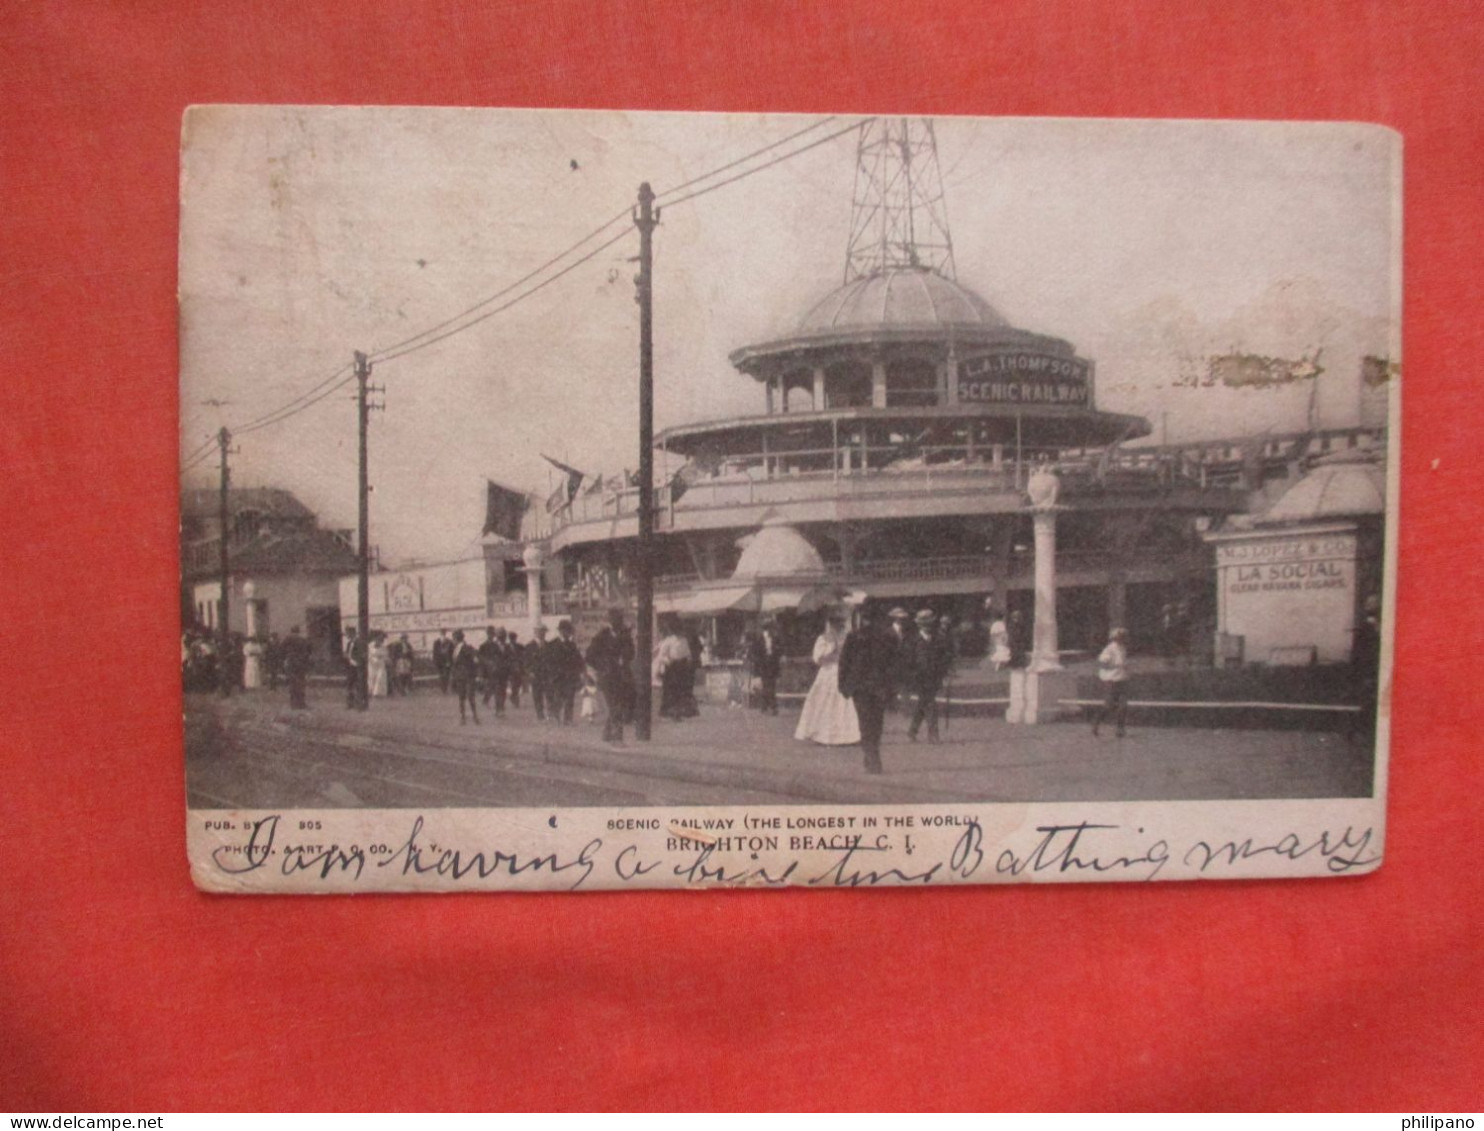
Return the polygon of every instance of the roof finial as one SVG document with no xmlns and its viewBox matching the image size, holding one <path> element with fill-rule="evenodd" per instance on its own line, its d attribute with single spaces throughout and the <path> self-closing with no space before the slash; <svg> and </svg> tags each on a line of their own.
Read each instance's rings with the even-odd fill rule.
<svg viewBox="0 0 1484 1131">
<path fill-rule="evenodd" d="M 892 269 L 928 270 L 954 280 L 955 268 L 934 130 L 931 119 L 877 117 L 862 123 L 858 141 L 850 236 L 844 276 L 847 283 Z"/>
</svg>

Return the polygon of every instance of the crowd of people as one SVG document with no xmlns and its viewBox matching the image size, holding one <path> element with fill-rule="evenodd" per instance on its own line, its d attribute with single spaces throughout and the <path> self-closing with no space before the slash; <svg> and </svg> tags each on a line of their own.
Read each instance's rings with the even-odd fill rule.
<svg viewBox="0 0 1484 1131">
<path fill-rule="evenodd" d="M 831 613 L 813 648 L 812 658 L 817 670 L 795 731 L 795 739 L 826 745 L 861 745 L 867 773 L 882 773 L 880 750 L 887 710 L 898 704 L 910 712 L 906 735 L 914 744 L 924 732 L 929 744 L 940 741 L 940 698 L 959 651 L 960 636 L 955 634 L 953 619 L 922 608 L 914 616 L 899 606 L 884 614 L 867 606 L 861 610 L 859 627 L 847 633 L 844 614 Z M 1093 735 L 1110 718 L 1116 725 L 1118 737 L 1125 734 L 1127 711 L 1127 632 L 1118 626 L 1097 658 L 1097 672 L 1106 689 L 1106 701 L 1093 715 Z M 986 601 L 988 629 L 987 654 L 991 667 L 1024 666 L 1030 643 L 1016 623 L 1017 613 L 1004 618 Z M 754 643 L 754 673 L 770 671 L 768 664 L 758 668 L 760 649 Z M 764 701 L 776 703 L 776 696 L 764 679 Z M 758 639 L 767 640 L 767 625 Z M 770 667 L 776 685 L 776 665 Z"/>
<path fill-rule="evenodd" d="M 944 687 L 958 657 L 983 658 L 993 671 L 1027 666 L 1031 643 L 1028 624 L 1018 611 L 1002 612 L 988 599 L 981 618 L 966 626 L 924 607 L 913 615 L 903 608 L 861 607 L 856 628 L 848 629 L 845 611 L 830 611 L 810 655 L 816 671 L 793 734 L 796 740 L 831 746 L 861 745 L 867 773 L 881 773 L 881 743 L 887 711 L 897 708 L 908 716 L 907 740 L 939 742 Z M 439 693 L 456 698 L 461 724 L 481 724 L 480 708 L 500 719 L 526 695 L 536 718 L 557 725 L 603 722 L 603 740 L 620 745 L 635 713 L 637 667 L 634 638 L 621 611 L 615 609 L 584 651 L 578 646 L 572 621 L 561 619 L 554 633 L 538 622 L 528 642 L 504 627 L 488 626 L 477 646 L 460 630 L 439 632 L 428 656 Z M 192 628 L 182 635 L 182 676 L 186 691 L 275 689 L 286 683 L 293 708 L 304 708 L 311 647 L 297 625 L 285 636 L 216 635 Z M 697 678 L 712 661 L 712 646 L 676 617 L 662 617 L 648 673 L 658 692 L 658 717 L 676 723 L 698 717 Z M 368 642 L 348 626 L 342 651 L 348 707 L 361 706 L 360 664 L 365 663 L 370 697 L 411 696 L 418 653 L 407 636 L 373 632 Z M 767 716 L 776 716 L 786 649 L 776 620 L 764 618 L 740 642 L 742 700 Z M 1115 626 L 1096 658 L 1096 673 L 1104 689 L 1103 701 L 1091 714 L 1093 736 L 1110 722 L 1122 738 L 1127 724 L 1129 675 L 1127 630 Z M 1357 630 L 1353 662 L 1362 714 L 1357 732 L 1373 726 L 1379 638 L 1378 599 L 1370 597 Z M 1167 665 L 1179 664 L 1187 649 L 1191 616 L 1183 602 L 1161 608 L 1159 644 Z"/>
<path fill-rule="evenodd" d="M 812 653 L 818 669 L 795 731 L 795 738 L 827 745 L 861 745 L 866 771 L 881 773 L 880 747 L 886 712 L 895 701 L 911 701 L 912 711 L 906 735 L 914 743 L 925 730 L 928 743 L 939 742 L 939 696 L 956 657 L 951 620 L 924 608 L 913 617 L 899 607 L 884 615 L 867 607 L 861 610 L 859 627 L 846 633 L 844 615 L 831 613 Z"/>
<path fill-rule="evenodd" d="M 572 621 L 564 619 L 559 622 L 554 636 L 545 624 L 534 625 L 532 640 L 522 642 L 516 632 L 490 625 L 477 645 L 469 641 L 463 631 L 441 632 L 432 645 L 432 660 L 441 693 L 456 697 L 461 725 L 481 725 L 480 705 L 496 718 L 504 717 L 508 708 L 520 708 L 522 695 L 527 694 L 537 720 L 570 726 L 577 716 L 594 725 L 602 713 L 605 741 L 622 743 L 624 726 L 631 720 L 634 702 L 634 644 L 621 613 L 615 611 L 584 652 L 577 644 Z M 688 645 L 684 655 L 664 667 L 671 685 L 678 682 L 683 667 L 689 663 Z"/>
<path fill-rule="evenodd" d="M 907 740 L 939 742 L 942 690 L 965 643 L 952 618 L 925 608 L 912 615 L 899 606 L 886 613 L 868 606 L 860 610 L 858 627 L 848 631 L 845 612 L 830 611 L 810 656 L 817 670 L 794 731 L 795 739 L 828 746 L 861 745 L 866 772 L 881 773 L 880 746 L 887 711 L 898 705 L 909 715 Z M 439 693 L 456 698 L 461 725 L 481 724 L 480 707 L 498 720 L 527 697 L 537 719 L 561 725 L 602 720 L 604 741 L 620 745 L 635 708 L 636 646 L 621 611 L 615 610 L 584 651 L 577 644 L 572 621 L 561 619 L 554 633 L 538 622 L 528 642 L 504 627 L 489 626 L 477 645 L 461 630 L 439 632 L 428 655 Z M 229 635 L 225 642 L 204 633 L 187 632 L 182 641 L 182 666 L 187 690 L 276 688 L 287 682 L 292 707 L 303 708 L 309 666 L 309 645 L 296 625 L 286 638 Z M 677 618 L 662 618 L 648 674 L 659 690 L 658 717 L 677 723 L 699 716 L 695 682 L 711 648 Z M 363 640 L 352 625 L 346 629 L 341 657 L 345 669 L 347 706 L 361 706 L 360 664 L 365 661 L 371 698 L 411 696 L 418 653 L 405 634 L 395 639 L 380 631 Z M 777 623 L 767 617 L 741 643 L 749 703 L 765 715 L 776 716 L 784 650 Z M 1109 720 L 1124 734 L 1127 711 L 1127 632 L 1116 627 L 1096 663 L 1108 696 L 1092 720 L 1094 734 Z M 1025 664 L 1030 637 L 1015 613 L 1004 615 L 986 601 L 984 653 L 994 670 Z"/>
<path fill-rule="evenodd" d="M 185 691 L 250 691 L 266 688 L 276 692 L 281 682 L 289 688 L 291 706 L 302 709 L 307 706 L 305 693 L 310 666 L 310 645 L 297 624 L 284 638 L 273 632 L 261 637 L 232 632 L 224 639 L 204 631 L 189 629 L 182 634 L 182 683 Z"/>
<path fill-rule="evenodd" d="M 345 632 L 341 650 L 341 658 L 346 677 L 347 706 L 359 706 L 361 694 L 359 667 L 364 659 L 367 669 L 366 692 L 370 698 L 406 697 L 413 693 L 416 650 L 406 633 L 394 640 L 386 632 L 372 631 L 368 641 L 358 636 L 355 626 L 348 626 Z"/>
<path fill-rule="evenodd" d="M 537 719 L 568 726 L 578 717 L 595 725 L 602 721 L 605 739 L 620 744 L 634 711 L 634 642 L 621 613 L 615 611 L 584 652 L 579 648 L 571 620 L 560 620 L 553 636 L 545 624 L 536 624 L 532 640 L 522 641 L 517 632 L 489 625 L 477 646 L 461 630 L 440 632 L 428 654 L 438 692 L 457 699 L 461 724 L 481 724 L 480 707 L 498 719 L 527 699 Z M 276 691 L 281 683 L 288 685 L 292 707 L 303 708 L 311 658 L 308 644 L 297 625 L 287 637 L 230 634 L 225 638 L 193 629 L 182 634 L 182 680 L 186 691 Z M 348 625 L 340 652 L 347 708 L 363 706 L 360 667 L 366 665 L 366 692 L 371 699 L 412 696 L 419 654 L 406 633 L 397 638 L 376 630 L 367 638 Z M 693 684 L 703 646 L 682 634 L 676 624 L 656 648 L 654 675 L 661 688 L 660 713 L 676 721 L 699 714 Z"/>
</svg>

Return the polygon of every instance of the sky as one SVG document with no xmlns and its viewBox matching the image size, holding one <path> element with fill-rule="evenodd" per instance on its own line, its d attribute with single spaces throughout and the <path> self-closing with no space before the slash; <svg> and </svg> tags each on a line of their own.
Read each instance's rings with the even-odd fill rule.
<svg viewBox="0 0 1484 1131">
<path fill-rule="evenodd" d="M 1266 390 L 1188 387 L 1180 379 L 1211 356 L 1236 352 L 1321 360 L 1315 407 L 1322 426 L 1355 423 L 1360 359 L 1369 353 L 1399 361 L 1399 139 L 1377 126 L 1327 124 L 941 118 L 934 120 L 959 283 L 977 292 L 1015 326 L 1064 338 L 1096 363 L 1098 408 L 1143 414 L 1170 441 L 1302 428 L 1311 399 L 1308 382 Z M 641 180 L 662 193 L 806 127 L 820 116 L 405 108 L 200 107 L 189 111 L 183 133 L 180 293 L 182 458 L 198 450 L 223 424 L 234 429 L 299 396 L 350 362 L 353 350 L 377 351 L 447 319 L 501 290 L 633 204 Z M 601 238 L 630 230 L 620 242 L 523 301 L 444 341 L 374 367 L 387 409 L 371 419 L 372 540 L 387 562 L 448 560 L 477 550 L 487 479 L 545 493 L 555 481 L 542 453 L 592 473 L 637 466 L 638 313 L 633 290 L 638 234 L 621 218 Z M 727 363 L 730 350 L 783 335 L 843 279 L 857 136 L 852 131 L 713 192 L 664 209 L 654 236 L 655 427 L 763 411 L 762 389 Z M 330 527 L 354 527 L 356 515 L 356 414 L 350 386 L 285 421 L 239 437 L 233 483 L 289 488 Z M 187 487 L 215 484 L 214 459 L 185 473 Z M 770 157 L 852 124 L 845 114 Z"/>
</svg>

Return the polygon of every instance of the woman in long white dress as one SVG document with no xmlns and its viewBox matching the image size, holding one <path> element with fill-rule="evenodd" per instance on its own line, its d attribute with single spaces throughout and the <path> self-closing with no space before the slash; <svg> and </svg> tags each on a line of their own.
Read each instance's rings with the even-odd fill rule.
<svg viewBox="0 0 1484 1131">
<path fill-rule="evenodd" d="M 263 681 L 262 677 L 263 669 L 263 645 L 255 638 L 251 638 L 244 645 L 243 650 L 244 658 L 243 687 L 247 690 L 255 690 L 261 688 Z"/>
<path fill-rule="evenodd" d="M 1008 626 L 1003 616 L 997 613 L 991 608 L 987 606 L 987 613 L 991 619 L 989 631 L 989 658 L 993 665 L 993 669 L 997 672 L 1010 662 L 1012 656 Z"/>
<path fill-rule="evenodd" d="M 368 674 L 369 692 L 372 697 L 386 697 L 388 692 L 388 653 L 384 637 L 379 635 L 373 639 L 368 656 Z"/>
<path fill-rule="evenodd" d="M 818 672 L 805 701 L 795 735 L 796 739 L 824 745 L 855 745 L 861 741 L 858 717 L 853 703 L 840 693 L 838 679 L 838 664 L 845 636 L 843 615 L 831 614 L 824 630 L 814 644 L 813 659 L 818 666 Z"/>
</svg>

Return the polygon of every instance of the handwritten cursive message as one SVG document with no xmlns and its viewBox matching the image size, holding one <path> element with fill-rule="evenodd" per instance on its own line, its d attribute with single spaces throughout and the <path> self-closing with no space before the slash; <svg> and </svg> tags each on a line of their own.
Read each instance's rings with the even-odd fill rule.
<svg viewBox="0 0 1484 1131">
<path fill-rule="evenodd" d="M 334 814 L 271 813 L 240 820 L 212 818 L 201 831 L 215 840 L 206 857 L 223 890 L 607 889 L 634 887 L 846 888 L 921 887 L 978 882 L 1115 879 L 1140 882 L 1160 879 L 1293 874 L 1343 874 L 1369 871 L 1380 863 L 1379 837 L 1371 826 L 1283 830 L 1237 837 L 1179 836 L 1106 820 L 1063 820 L 1019 826 L 992 843 L 982 822 L 971 814 L 895 816 L 885 825 L 872 815 L 678 818 L 667 825 L 656 819 L 610 819 L 606 825 L 570 820 L 502 826 L 494 839 L 453 826 L 439 815 L 382 813 L 371 823 L 357 813 L 344 817 L 376 835 L 333 838 Z"/>
</svg>

